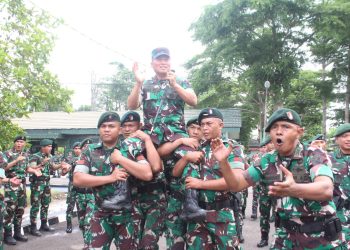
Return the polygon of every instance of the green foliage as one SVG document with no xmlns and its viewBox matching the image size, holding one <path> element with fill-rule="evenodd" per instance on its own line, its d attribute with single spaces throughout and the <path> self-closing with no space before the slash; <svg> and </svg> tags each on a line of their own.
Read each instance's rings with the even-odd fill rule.
<svg viewBox="0 0 350 250">
<path fill-rule="evenodd" d="M 60 23 L 55 20 L 51 19 L 46 13 L 27 8 L 22 0 L 4 0 L 0 2 L 0 28 L 1 32 L 0 41 L 0 116 L 1 122 L 5 124 L 2 128 L 2 140 L 0 143 L 1 147 L 7 144 L 4 138 L 9 139 L 12 133 L 18 129 L 9 122 L 12 118 L 24 116 L 33 111 L 56 111 L 58 110 L 71 111 L 70 97 L 73 92 L 60 86 L 56 76 L 51 74 L 46 67 L 53 45 L 54 37 L 48 33 Z"/>
</svg>

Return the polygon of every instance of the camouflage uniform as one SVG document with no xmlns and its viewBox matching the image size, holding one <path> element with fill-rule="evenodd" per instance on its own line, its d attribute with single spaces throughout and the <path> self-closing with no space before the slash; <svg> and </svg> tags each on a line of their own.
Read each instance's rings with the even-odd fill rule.
<svg viewBox="0 0 350 250">
<path fill-rule="evenodd" d="M 335 204 L 331 201 L 325 201 L 321 202 L 292 197 L 284 197 L 277 200 L 276 226 L 275 239 L 271 249 L 345 249 L 343 235 L 339 233 L 334 234 L 332 239 L 328 239 L 324 232 L 315 228 L 319 228 L 325 220 L 328 221 L 336 215 Z M 294 178 L 297 183 L 312 183 L 317 176 L 327 176 L 333 179 L 333 175 L 330 167 L 328 166 L 329 160 L 327 156 L 322 150 L 314 148 L 304 148 L 300 142 L 297 146 L 293 156 L 289 158 L 279 156 L 277 151 L 273 151 L 265 154 L 261 159 L 261 164 L 258 166 L 251 166 L 244 174 L 245 178 L 250 185 L 262 180 L 267 186 L 276 181 L 281 180 L 282 176 L 278 166 L 284 163 L 293 174 Z"/>
<path fill-rule="evenodd" d="M 227 191 L 199 190 L 199 205 L 204 209 L 208 210 L 205 221 L 198 223 L 190 221 L 188 223 L 186 238 L 188 249 L 240 249 L 239 242 L 237 235 L 236 227 L 232 205 L 233 205 L 231 193 Z M 186 178 L 189 176 L 202 179 L 203 180 L 215 180 L 223 177 L 219 169 L 219 163 L 213 158 L 210 145 L 210 141 L 205 141 L 200 147 L 204 154 L 204 158 L 199 167 L 200 167 L 199 171 L 187 165 L 182 176 Z M 232 168 L 244 169 L 244 161 L 241 155 L 241 149 L 237 146 L 229 156 L 228 161 Z M 223 140 L 224 145 L 228 148 L 228 140 Z"/>
<path fill-rule="evenodd" d="M 6 207 L 4 202 L 4 198 L 3 194 L 0 193 L 0 250 L 3 250 L 4 248 L 3 244 L 4 238 L 3 239 L 4 233 L 4 228 L 3 219 L 6 215 Z M 0 179 L 2 179 L 6 178 L 4 169 L 1 166 L 0 171 Z M 0 162 L 4 162 L 3 155 L 0 151 Z"/>
<path fill-rule="evenodd" d="M 152 79 L 144 82 L 141 90 L 144 119 L 144 125 L 143 130 L 150 135 L 154 144 L 159 145 L 165 142 L 174 141 L 179 138 L 184 137 L 188 137 L 186 132 L 184 118 L 184 107 L 185 103 L 171 86 L 167 80 L 159 80 L 155 77 Z M 186 80 L 178 78 L 175 80 L 185 89 L 191 89 L 190 83 Z M 151 132 L 153 128 L 153 132 Z"/>
<path fill-rule="evenodd" d="M 245 218 L 245 214 L 247 203 L 248 193 L 248 189 L 244 189 L 246 190 L 241 191 L 241 206 L 242 216 L 243 220 Z"/>
<path fill-rule="evenodd" d="M 52 163 L 49 159 L 44 165 L 41 170 L 42 176 L 38 177 L 33 173 L 30 178 L 31 186 L 30 184 L 31 192 L 31 201 L 30 218 L 31 224 L 35 224 L 36 222 L 37 215 L 39 211 L 39 207 L 41 204 L 40 213 L 40 217 L 41 221 L 47 221 L 48 217 L 48 211 L 49 205 L 51 201 L 50 176 L 50 168 L 52 167 Z M 34 167 L 40 165 L 43 161 L 45 157 L 52 158 L 52 154 L 46 155 L 39 151 L 31 156 L 29 160 L 29 166 Z"/>
<path fill-rule="evenodd" d="M 263 184 L 264 183 L 260 183 L 259 186 L 259 202 L 260 222 L 260 229 L 262 237 L 263 238 L 268 238 L 269 233 L 270 229 L 270 217 L 274 211 L 275 206 L 273 205 L 276 203 L 276 199 L 268 195 L 268 186 Z M 272 213 L 271 211 L 272 208 Z"/>
<path fill-rule="evenodd" d="M 3 162 L 0 166 L 2 168 L 6 168 L 7 164 L 17 159 L 18 156 L 23 155 L 27 158 L 26 159 L 17 163 L 17 164 L 10 169 L 5 172 L 7 178 L 12 178 L 16 176 L 23 181 L 18 187 L 13 187 L 8 183 L 4 184 L 6 209 L 7 214 L 4 218 L 4 227 L 5 231 L 10 231 L 12 234 L 12 222 L 16 228 L 21 228 L 22 221 L 22 217 L 24 213 L 24 209 L 26 206 L 26 180 L 25 176 L 28 163 L 28 159 L 29 155 L 25 152 L 16 152 L 14 148 L 3 153 Z"/>
<path fill-rule="evenodd" d="M 193 151 L 193 149 L 189 147 L 183 145 L 177 148 L 170 158 L 164 161 L 165 176 L 167 181 L 168 197 L 168 202 L 166 212 L 166 218 L 165 222 L 166 228 L 166 245 L 167 249 L 172 250 L 172 249 L 176 250 L 185 249 L 185 237 L 187 225 L 187 222 L 181 219 L 180 215 L 182 211 L 182 205 L 185 195 L 184 191 L 182 187 L 182 181 L 181 177 L 175 177 L 171 174 L 177 161 L 185 155 L 189 151 Z"/>
<path fill-rule="evenodd" d="M 103 208 L 102 205 L 105 200 L 114 195 L 115 192 L 118 188 L 118 182 L 111 184 L 107 184 L 102 186 L 94 187 L 93 190 L 95 198 L 95 206 L 93 207 L 92 216 L 90 222 L 90 226 L 87 231 L 85 238 L 87 244 L 83 249 L 109 249 L 113 238 L 117 249 L 137 249 L 137 241 L 135 238 L 135 225 L 132 219 L 132 213 L 133 211 L 125 209 L 117 210 L 108 210 Z M 81 172 L 97 176 L 103 176 L 110 175 L 113 170 L 117 167 L 119 168 L 122 166 L 113 164 L 109 160 L 111 154 L 114 150 L 114 148 L 110 149 L 105 148 L 102 143 L 97 144 L 90 144 L 87 149 L 83 152 L 74 172 Z M 145 159 L 138 149 L 140 147 L 135 140 L 128 144 L 124 142 L 117 146 L 123 156 L 136 161 L 145 160 Z"/>
<path fill-rule="evenodd" d="M 69 180 L 67 197 L 66 202 L 67 206 L 66 215 L 66 219 L 67 223 L 72 223 L 73 209 L 74 211 L 75 204 L 77 204 L 77 208 L 78 208 L 77 197 L 77 192 L 76 188 L 73 185 L 73 175 L 74 169 L 76 162 L 79 158 L 79 156 L 70 156 L 66 159 L 65 159 L 71 166 L 71 168 L 68 174 L 69 176 L 68 175 Z M 79 212 L 78 210 L 78 215 L 79 223 L 80 225 L 80 221 Z"/>
<path fill-rule="evenodd" d="M 334 194 L 333 198 L 337 209 L 337 215 L 340 219 L 342 223 L 342 229 L 349 248 L 350 250 L 350 230 L 349 226 L 350 222 L 350 171 L 349 173 L 350 165 L 350 155 L 344 155 L 338 147 L 336 150 L 329 155 L 330 159 L 332 163 L 332 169 L 335 181 L 334 182 Z"/>
</svg>

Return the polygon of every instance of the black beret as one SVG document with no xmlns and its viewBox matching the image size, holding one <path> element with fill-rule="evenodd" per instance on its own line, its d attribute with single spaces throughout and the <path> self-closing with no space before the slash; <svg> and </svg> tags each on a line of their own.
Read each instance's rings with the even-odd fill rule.
<svg viewBox="0 0 350 250">
<path fill-rule="evenodd" d="M 268 121 L 267 125 L 265 129 L 265 132 L 270 132 L 270 130 L 273 124 L 278 121 L 285 121 L 301 126 L 301 119 L 298 113 L 295 111 L 291 109 L 283 108 L 276 110 L 271 116 Z"/>
<path fill-rule="evenodd" d="M 223 116 L 221 112 L 218 109 L 214 108 L 207 108 L 200 111 L 198 118 L 199 125 L 203 119 L 208 118 L 218 118 L 222 120 L 223 122 Z"/>
<path fill-rule="evenodd" d="M 126 122 L 140 122 L 140 116 L 137 112 L 133 111 L 129 111 L 123 115 L 121 119 L 121 125 L 122 125 Z"/>
<path fill-rule="evenodd" d="M 193 124 L 199 125 L 197 116 L 196 118 L 189 119 L 186 124 L 186 127 L 188 127 Z"/>
<path fill-rule="evenodd" d="M 72 147 L 74 150 L 75 147 L 79 147 L 80 149 L 80 142 L 76 142 L 74 143 L 73 143 Z"/>
<path fill-rule="evenodd" d="M 93 140 L 91 138 L 87 138 L 85 139 L 81 142 L 80 146 L 81 150 L 86 144 L 92 144 L 93 142 Z"/>
<path fill-rule="evenodd" d="M 15 141 L 21 140 L 26 141 L 26 136 L 22 135 L 18 135 L 14 138 L 14 142 L 17 142 Z"/>
<path fill-rule="evenodd" d="M 338 127 L 337 128 L 335 132 L 334 138 L 335 137 L 337 137 L 345 133 L 350 131 L 350 123 L 346 123 L 344 124 L 343 124 Z"/>
<path fill-rule="evenodd" d="M 40 141 L 40 146 L 44 147 L 50 145 L 54 144 L 53 143 L 53 141 L 49 139 L 44 139 Z"/>
<path fill-rule="evenodd" d="M 110 111 L 106 111 L 108 112 L 103 113 L 100 117 L 98 121 L 97 128 L 101 128 L 99 127 L 105 122 L 110 122 L 115 121 L 120 122 L 120 118 L 118 114 L 118 113 Z"/>
</svg>

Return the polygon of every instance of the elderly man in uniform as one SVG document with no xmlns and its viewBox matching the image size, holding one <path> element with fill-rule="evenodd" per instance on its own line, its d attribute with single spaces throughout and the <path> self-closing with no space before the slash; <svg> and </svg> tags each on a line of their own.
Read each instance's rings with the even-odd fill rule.
<svg viewBox="0 0 350 250">
<path fill-rule="evenodd" d="M 6 177 L 10 178 L 17 177 L 17 179 L 21 181 L 20 185 L 15 187 L 10 184 L 12 183 L 5 183 L 4 186 L 5 192 L 6 214 L 4 217 L 4 243 L 11 245 L 15 245 L 17 241 L 27 242 L 28 238 L 22 235 L 21 231 L 22 217 L 24 213 L 24 209 L 26 205 L 26 182 L 25 175 L 27 170 L 28 162 L 28 154 L 25 150 L 26 140 L 26 136 L 20 135 L 15 137 L 14 142 L 13 148 L 3 153 L 3 160 L 0 166 L 2 168 L 5 170 Z M 14 226 L 14 234 L 12 238 L 12 223 Z"/>
<path fill-rule="evenodd" d="M 329 154 L 332 164 L 332 169 L 335 181 L 334 186 L 333 200 L 334 200 L 337 210 L 337 215 L 340 219 L 342 223 L 343 229 L 346 239 L 348 245 L 348 249 L 350 249 L 350 230 L 349 226 L 350 222 L 350 123 L 340 125 L 335 132 L 335 141 L 338 147 L 334 151 Z"/>
<path fill-rule="evenodd" d="M 320 148 L 306 147 L 300 143 L 300 139 L 303 134 L 304 130 L 301 126 L 300 116 L 292 109 L 282 108 L 273 113 L 269 119 L 265 131 L 269 133 L 276 150 L 266 154 L 262 157 L 259 166 L 252 166 L 246 171 L 237 170 L 231 171 L 226 156 L 231 152 L 218 141 L 213 145 L 214 154 L 220 163 L 221 170 L 227 183 L 232 190 L 239 191 L 244 189 L 259 181 L 265 182 L 269 187 L 269 195 L 280 197 L 277 202 L 276 225 L 275 240 L 270 249 L 347 249 L 341 230 L 341 222 L 336 216 L 335 204 L 332 200 L 333 192 L 333 176 L 328 156 Z"/>
<path fill-rule="evenodd" d="M 198 170 L 189 165 L 187 165 L 183 173 L 185 180 L 185 186 L 186 190 L 198 190 L 198 204 L 203 210 L 207 210 L 205 218 L 201 221 L 197 220 L 188 222 L 186 238 L 188 249 L 239 249 L 239 243 L 234 216 L 232 195 L 229 191 L 229 188 L 221 174 L 219 162 L 213 153 L 211 143 L 217 139 L 221 140 L 223 124 L 223 116 L 220 111 L 214 108 L 209 108 L 201 110 L 198 119 L 205 141 L 200 145 L 199 150 L 203 152 L 204 156 L 200 161 Z M 241 149 L 237 144 L 234 151 L 228 157 L 228 168 L 233 171 L 233 169 L 244 169 L 244 162 Z M 191 192 L 191 200 L 187 194 L 184 204 L 184 209 L 189 209 L 196 198 L 196 193 Z M 222 139 L 225 146 L 229 147 L 229 140 Z"/>
<path fill-rule="evenodd" d="M 3 242 L 4 230 L 3 217 L 6 213 L 6 209 L 4 201 L 4 197 L 2 193 L 0 193 L 0 250 L 2 250 L 4 249 Z M 5 176 L 5 172 L 4 168 L 1 167 L 0 170 L 0 185 L 3 184 L 8 184 L 12 186 L 13 187 L 17 187 L 21 184 L 21 180 L 16 177 L 8 178 Z M 5 161 L 3 157 L 3 155 L 0 151 L 0 166 L 2 166 L 6 165 Z M 13 245 L 17 244 L 15 243 L 16 244 L 11 244 Z"/>
<path fill-rule="evenodd" d="M 120 116 L 115 112 L 105 112 L 100 117 L 97 125 L 99 132 L 101 143 L 91 145 L 84 151 L 74 171 L 73 184 L 79 187 L 93 188 L 96 203 L 91 220 L 89 231 L 90 239 L 87 239 L 87 244 L 84 249 L 109 249 L 113 238 L 117 249 L 137 249 L 137 240 L 132 237 L 136 234 L 131 214 L 131 200 L 127 198 L 127 183 L 128 175 L 132 175 L 141 180 L 147 181 L 152 179 L 152 171 L 150 166 L 143 155 L 137 149 L 137 143 L 122 143 L 118 146 L 118 138 L 120 130 Z"/>
<path fill-rule="evenodd" d="M 49 232 L 55 230 L 48 226 L 48 210 L 51 200 L 50 177 L 50 171 L 51 169 L 55 170 L 68 167 L 64 163 L 58 164 L 53 163 L 51 153 L 52 149 L 53 141 L 49 139 L 44 139 L 39 142 L 41 147 L 40 151 L 32 155 L 29 160 L 29 165 L 28 172 L 32 174 L 30 178 L 31 186 L 31 199 L 30 220 L 31 224 L 30 229 L 30 233 L 35 236 L 41 236 L 41 233 L 37 230 L 36 221 L 40 205 L 40 216 L 41 222 L 40 231 L 44 231 Z"/>
</svg>

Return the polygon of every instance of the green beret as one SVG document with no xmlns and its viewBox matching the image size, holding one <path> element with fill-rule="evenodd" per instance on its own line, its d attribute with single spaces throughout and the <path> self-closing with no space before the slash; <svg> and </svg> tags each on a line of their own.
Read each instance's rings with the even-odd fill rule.
<svg viewBox="0 0 350 250">
<path fill-rule="evenodd" d="M 264 137 L 259 146 L 262 147 L 270 143 L 271 142 L 271 138 L 270 135 L 265 135 L 265 139 Z"/>
<path fill-rule="evenodd" d="M 346 123 L 344 124 L 343 124 L 338 127 L 337 128 L 335 132 L 334 138 L 335 137 L 337 137 L 345 133 L 350 131 L 350 123 Z"/>
<path fill-rule="evenodd" d="M 99 127 L 105 122 L 110 122 L 115 121 L 120 122 L 120 118 L 119 116 L 116 112 L 108 111 L 104 113 L 100 116 L 100 117 L 98 121 L 97 128 L 101 128 Z"/>
<path fill-rule="evenodd" d="M 186 127 L 188 127 L 193 124 L 199 125 L 197 116 L 196 118 L 189 119 L 186 124 Z"/>
<path fill-rule="evenodd" d="M 268 121 L 267 125 L 265 129 L 265 132 L 270 132 L 270 130 L 273 124 L 278 121 L 284 121 L 288 122 L 301 126 L 301 119 L 297 112 L 291 109 L 283 108 L 276 110 L 271 116 Z"/>
<path fill-rule="evenodd" d="M 15 141 L 21 140 L 26 141 L 26 136 L 22 135 L 18 135 L 14 138 L 14 142 L 17 142 Z"/>
<path fill-rule="evenodd" d="M 126 122 L 140 122 L 140 116 L 137 112 L 133 111 L 129 111 L 123 115 L 121 119 L 121 125 L 122 125 Z"/>
<path fill-rule="evenodd" d="M 72 147 L 74 150 L 75 147 L 79 147 L 80 149 L 80 142 L 76 142 L 74 143 L 73 143 Z"/>
<path fill-rule="evenodd" d="M 40 141 L 40 146 L 44 147 L 50 145 L 54 144 L 53 143 L 53 141 L 49 139 L 44 139 Z"/>
<path fill-rule="evenodd" d="M 223 116 L 221 112 L 218 109 L 214 108 L 207 108 L 200 111 L 198 118 L 198 123 L 200 124 L 203 119 L 208 118 L 218 118 L 222 120 L 223 122 Z"/>
<path fill-rule="evenodd" d="M 80 146 L 81 150 L 86 144 L 92 144 L 93 142 L 93 140 L 91 138 L 87 138 L 85 139 L 81 142 Z"/>
</svg>

